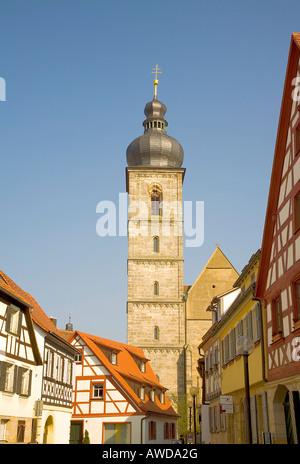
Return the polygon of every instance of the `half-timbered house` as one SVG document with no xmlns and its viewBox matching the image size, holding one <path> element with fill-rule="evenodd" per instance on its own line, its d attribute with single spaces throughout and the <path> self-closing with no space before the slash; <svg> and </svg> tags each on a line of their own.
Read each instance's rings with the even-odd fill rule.
<svg viewBox="0 0 300 464">
<path fill-rule="evenodd" d="M 166 389 L 159 382 L 142 350 L 138 348 L 76 331 L 72 334 L 70 341 L 80 352 L 76 365 L 76 375 L 73 396 L 73 409 L 71 431 L 71 443 L 81 443 L 84 433 L 88 433 L 91 444 L 133 444 L 146 443 L 157 444 L 170 443 L 177 438 L 177 415 L 170 403 L 165 393 Z"/>
<path fill-rule="evenodd" d="M 70 423 L 72 411 L 72 394 L 75 356 L 78 351 L 62 337 L 54 322 L 44 312 L 32 296 L 24 291 L 0 270 L 0 289 L 5 289 L 8 295 L 13 295 L 10 300 L 4 296 L 0 303 L 1 331 L 0 336 L 1 386 L 1 400 L 4 406 L 0 408 L 1 421 L 0 428 L 2 439 L 10 442 L 21 441 L 35 441 L 39 443 L 69 443 Z M 24 398 L 28 399 L 25 420 L 21 412 L 25 403 Z M 12 433 L 10 425 L 17 430 L 17 435 Z M 16 420 L 9 419 L 9 410 Z"/>
<path fill-rule="evenodd" d="M 41 383 L 41 372 L 42 360 L 38 347 L 30 314 L 32 310 L 32 306 L 8 285 L 5 277 L 0 272 L 0 442 L 9 442 L 27 443 L 36 440 L 36 431 L 37 419 L 34 413 L 35 401 L 38 396 Z"/>
<path fill-rule="evenodd" d="M 270 426 L 272 441 L 276 443 L 300 443 L 300 402 L 299 398 L 300 386 L 300 241 L 300 33 L 292 35 L 280 114 L 267 207 L 261 253 L 261 259 L 255 295 L 262 301 L 266 314 L 268 383 L 267 388 L 269 404 Z"/>
</svg>

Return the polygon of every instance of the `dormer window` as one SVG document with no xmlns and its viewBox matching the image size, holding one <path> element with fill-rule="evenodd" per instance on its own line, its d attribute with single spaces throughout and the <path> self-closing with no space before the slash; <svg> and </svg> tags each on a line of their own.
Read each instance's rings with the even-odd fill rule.
<svg viewBox="0 0 300 464">
<path fill-rule="evenodd" d="M 116 365 L 117 365 L 117 354 L 113 352 L 111 354 L 111 364 Z"/>
<path fill-rule="evenodd" d="M 141 372 L 145 373 L 146 369 L 146 363 L 145 362 L 141 362 L 140 364 L 140 368 Z"/>
<path fill-rule="evenodd" d="M 151 391 L 150 389 L 150 394 L 149 396 L 151 401 L 154 402 L 155 402 L 155 391 L 153 388 Z"/>
<path fill-rule="evenodd" d="M 17 336 L 20 336 L 21 332 L 22 316 L 20 309 L 13 305 L 11 305 L 7 307 L 7 311 L 6 322 L 5 330 L 10 333 Z"/>
<path fill-rule="evenodd" d="M 139 388 L 139 397 L 143 402 L 145 399 L 145 386 L 144 388 L 143 386 Z"/>
</svg>

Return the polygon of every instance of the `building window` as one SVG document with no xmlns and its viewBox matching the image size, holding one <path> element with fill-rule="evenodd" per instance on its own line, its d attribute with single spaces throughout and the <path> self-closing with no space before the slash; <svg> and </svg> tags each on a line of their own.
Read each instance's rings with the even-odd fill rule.
<svg viewBox="0 0 300 464">
<path fill-rule="evenodd" d="M 111 364 L 116 365 L 117 365 L 117 354 L 113 352 L 112 354 L 111 352 Z"/>
<path fill-rule="evenodd" d="M 150 421 L 149 424 L 149 440 L 156 440 L 156 422 L 154 421 Z"/>
<path fill-rule="evenodd" d="M 141 372 L 145 373 L 146 369 L 146 363 L 145 362 L 141 362 L 140 364 L 140 368 Z"/>
<path fill-rule="evenodd" d="M 161 392 L 160 395 L 160 400 L 161 404 L 165 404 L 165 396 L 164 392 Z"/>
<path fill-rule="evenodd" d="M 153 390 L 150 390 L 150 394 L 149 397 L 150 395 L 150 400 L 153 402 L 155 402 L 155 390 L 151 389 Z"/>
<path fill-rule="evenodd" d="M 14 379 L 15 365 L 6 363 L 5 383 L 5 386 L 4 391 L 9 392 L 13 392 L 14 388 Z"/>
<path fill-rule="evenodd" d="M 103 444 L 131 444 L 131 423 L 104 423 L 104 437 Z"/>
<path fill-rule="evenodd" d="M 154 340 L 158 340 L 159 338 L 159 330 L 158 326 L 155 326 L 154 329 Z"/>
<path fill-rule="evenodd" d="M 153 240 L 153 251 L 156 253 L 160 252 L 159 251 L 159 239 L 158 237 L 154 237 Z"/>
<path fill-rule="evenodd" d="M 169 439 L 169 423 L 166 422 L 164 425 L 164 439 Z"/>
<path fill-rule="evenodd" d="M 46 376 L 50 378 L 53 376 L 53 364 L 54 354 L 52 351 L 48 350 L 47 349 L 46 364 Z"/>
<path fill-rule="evenodd" d="M 20 376 L 20 384 L 21 382 L 20 389 L 20 394 L 23 395 L 28 396 L 30 392 L 31 375 L 32 371 L 28 369 L 23 368 L 19 368 Z"/>
<path fill-rule="evenodd" d="M 281 295 L 279 295 L 273 302 L 273 334 L 282 333 L 282 312 Z"/>
<path fill-rule="evenodd" d="M 82 361 L 82 354 L 76 354 L 75 357 L 75 362 L 77 363 L 81 363 Z"/>
<path fill-rule="evenodd" d="M 7 307 L 7 311 L 6 322 L 5 330 L 10 333 L 17 336 L 20 336 L 21 332 L 22 316 L 22 314 L 19 308 L 18 308 L 13 305 L 11 305 Z"/>
<path fill-rule="evenodd" d="M 104 395 L 104 384 L 102 383 L 97 383 L 93 384 L 93 398 L 99 399 L 103 399 Z"/>
<path fill-rule="evenodd" d="M 170 438 L 174 440 L 175 438 L 175 423 L 172 423 L 170 424 L 171 428 L 171 434 Z"/>
<path fill-rule="evenodd" d="M 151 215 L 153 216 L 157 216 L 161 215 L 162 211 L 161 210 L 160 205 L 162 198 L 162 187 L 158 184 L 155 183 L 150 186 L 149 191 L 151 199 Z"/>
<path fill-rule="evenodd" d="M 6 425 L 9 420 L 10 419 L 1 419 L 0 422 L 0 441 L 5 441 L 6 435 Z"/>
<path fill-rule="evenodd" d="M 154 290 L 154 295 L 157 296 L 159 295 L 159 285 L 157 281 L 155 282 L 154 283 L 154 288 L 153 292 Z"/>
</svg>

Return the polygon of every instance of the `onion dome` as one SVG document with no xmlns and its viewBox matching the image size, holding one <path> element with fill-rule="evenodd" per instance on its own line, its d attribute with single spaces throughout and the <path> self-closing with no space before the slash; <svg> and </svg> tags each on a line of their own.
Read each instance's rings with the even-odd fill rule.
<svg viewBox="0 0 300 464">
<path fill-rule="evenodd" d="M 146 103 L 144 111 L 146 119 L 143 123 L 144 129 L 144 134 L 131 142 L 126 151 L 128 166 L 163 167 L 171 167 L 176 168 L 181 167 L 183 160 L 184 152 L 182 147 L 178 141 L 167 135 L 166 130 L 168 124 L 164 117 L 167 110 L 166 106 L 157 99 L 156 92 L 156 87 L 158 83 L 157 79 L 154 80 L 155 92 L 154 97 L 151 102 Z"/>
</svg>

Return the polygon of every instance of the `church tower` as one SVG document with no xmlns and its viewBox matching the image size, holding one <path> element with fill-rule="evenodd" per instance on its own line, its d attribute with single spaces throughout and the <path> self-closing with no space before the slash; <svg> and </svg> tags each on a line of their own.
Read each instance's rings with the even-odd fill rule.
<svg viewBox="0 0 300 464">
<path fill-rule="evenodd" d="M 128 270 L 127 333 L 127 343 L 142 348 L 160 382 L 168 388 L 167 394 L 171 399 L 172 393 L 176 396 L 185 393 L 185 358 L 184 354 L 185 338 L 185 310 L 183 276 L 183 231 L 182 208 L 182 187 L 185 171 L 181 166 L 183 161 L 183 150 L 180 144 L 166 133 L 168 124 L 165 118 L 166 106 L 157 99 L 157 74 L 160 70 L 155 66 L 154 98 L 145 105 L 144 134 L 132 141 L 127 150 L 126 184 L 129 197 L 128 236 Z"/>
</svg>

